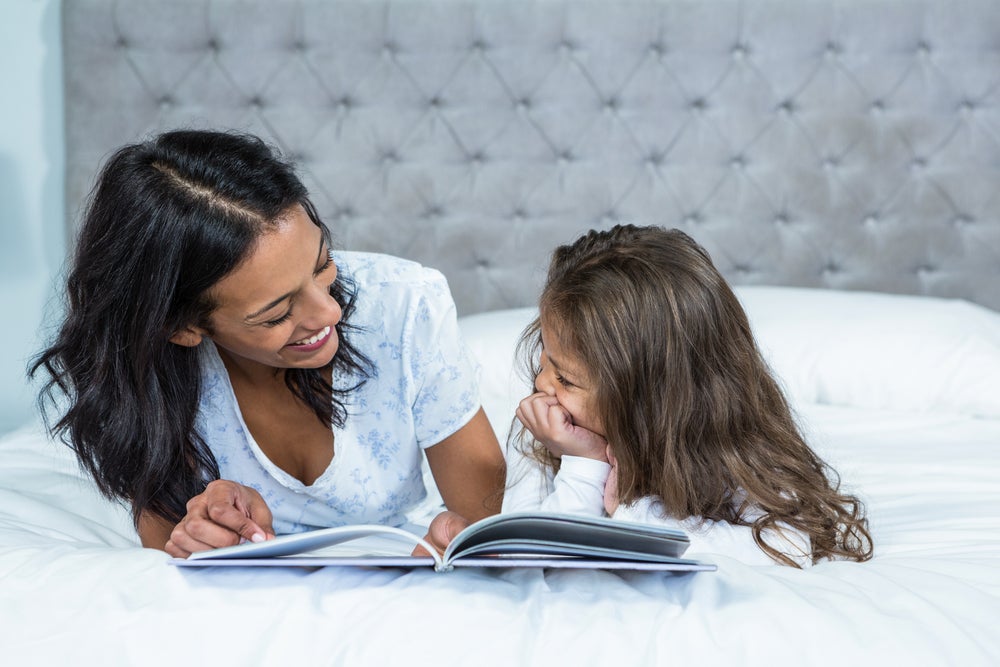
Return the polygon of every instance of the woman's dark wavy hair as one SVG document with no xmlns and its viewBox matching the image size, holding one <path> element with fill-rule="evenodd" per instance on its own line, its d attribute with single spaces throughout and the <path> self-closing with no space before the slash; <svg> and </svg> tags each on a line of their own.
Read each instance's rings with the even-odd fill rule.
<svg viewBox="0 0 1000 667">
<path fill-rule="evenodd" d="M 836 558 L 864 561 L 872 556 L 872 541 L 861 500 L 840 490 L 838 474 L 812 451 L 800 433 L 784 395 L 760 353 L 741 304 L 704 249 L 680 230 L 620 225 L 606 231 L 593 231 L 554 252 L 540 302 L 540 317 L 523 333 L 519 349 L 532 378 L 536 376 L 542 323 L 577 358 L 585 361 L 597 411 L 618 463 L 619 499 L 626 505 L 644 496 L 656 496 L 669 516 L 681 520 L 693 517 L 750 526 L 758 546 L 780 564 L 796 565 L 790 556 L 763 538 L 785 524 L 810 537 L 813 559 Z M 521 446 L 542 463 L 556 469 L 558 462 L 522 429 Z"/>
<path fill-rule="evenodd" d="M 329 242 L 330 233 L 319 218 L 292 166 L 256 136 L 229 132 L 179 130 L 119 149 L 104 165 L 87 206 L 67 282 L 65 316 L 52 344 L 34 359 L 28 372 L 33 376 L 42 368 L 48 375 L 38 400 L 51 433 L 68 443 L 105 496 L 130 502 L 135 524 L 146 511 L 176 523 L 186 514 L 186 502 L 219 475 L 218 465 L 205 441 L 194 429 L 200 394 L 199 349 L 170 343 L 170 335 L 192 324 L 210 331 L 208 319 L 215 307 L 208 290 L 247 259 L 259 238 L 296 204 L 301 205 Z M 342 272 L 329 290 L 344 311 L 337 329 L 341 344 L 330 364 L 334 375 L 356 377 L 354 386 L 336 390 L 323 376 L 322 369 L 288 369 L 284 380 L 293 394 L 310 407 L 322 423 L 342 426 L 347 416 L 343 399 L 374 373 L 371 362 L 352 345 L 346 336 L 357 290 Z M 52 406 L 62 407 L 54 423 L 48 413 Z"/>
</svg>

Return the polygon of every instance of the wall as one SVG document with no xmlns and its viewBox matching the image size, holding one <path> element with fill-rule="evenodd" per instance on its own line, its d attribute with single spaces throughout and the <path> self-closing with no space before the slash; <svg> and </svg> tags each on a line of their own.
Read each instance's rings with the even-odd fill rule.
<svg viewBox="0 0 1000 667">
<path fill-rule="evenodd" d="M 0 324 L 0 434 L 29 421 L 34 413 L 34 393 L 25 380 L 25 365 L 44 340 L 43 320 L 58 310 L 58 300 L 53 298 L 53 278 L 61 269 L 65 253 L 63 175 L 63 128 L 59 0 L 10 0 L 0 4 L 0 89 L 4 101 L 0 108 Z"/>
</svg>

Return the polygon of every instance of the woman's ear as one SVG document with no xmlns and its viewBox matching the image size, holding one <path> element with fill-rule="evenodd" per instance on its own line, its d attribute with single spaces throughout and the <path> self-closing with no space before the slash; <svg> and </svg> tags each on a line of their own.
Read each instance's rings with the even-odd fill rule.
<svg viewBox="0 0 1000 667">
<path fill-rule="evenodd" d="M 172 343 L 186 347 L 195 347 L 200 344 L 206 332 L 198 327 L 187 327 L 173 333 L 168 340 Z"/>
</svg>

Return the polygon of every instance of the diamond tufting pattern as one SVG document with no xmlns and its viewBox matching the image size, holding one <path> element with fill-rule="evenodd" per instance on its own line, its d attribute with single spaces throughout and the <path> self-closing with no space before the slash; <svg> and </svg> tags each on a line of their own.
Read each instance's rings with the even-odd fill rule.
<svg viewBox="0 0 1000 667">
<path fill-rule="evenodd" d="M 67 139 L 67 198 L 75 218 L 102 159 L 117 146 L 162 129 L 177 127 L 231 127 L 259 133 L 297 162 L 318 209 L 344 247 L 402 255 L 443 270 L 462 313 L 534 303 L 550 249 L 593 227 L 625 221 L 680 227 L 702 242 L 733 283 L 800 285 L 962 297 L 1000 309 L 1000 3 L 990 0 L 628 0 L 76 0 L 63 4 Z"/>
</svg>

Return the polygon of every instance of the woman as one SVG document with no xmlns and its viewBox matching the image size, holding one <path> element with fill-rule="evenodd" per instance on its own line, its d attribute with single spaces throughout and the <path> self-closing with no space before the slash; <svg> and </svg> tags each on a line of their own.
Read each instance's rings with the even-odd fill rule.
<svg viewBox="0 0 1000 667">
<path fill-rule="evenodd" d="M 257 137 L 224 132 L 176 131 L 120 149 L 104 166 L 84 218 L 67 287 L 68 307 L 55 341 L 37 358 L 31 373 L 44 368 L 50 376 L 41 397 L 67 403 L 51 430 L 67 439 L 104 494 L 129 502 L 142 544 L 183 558 L 195 551 L 324 526 L 354 523 L 403 523 L 406 513 L 425 497 L 420 468 L 423 450 L 447 508 L 472 521 L 499 510 L 504 467 L 502 453 L 478 401 L 475 366 L 459 339 L 453 303 L 442 275 L 413 263 L 383 255 L 332 252 L 327 232 L 294 171 Z"/>
</svg>

